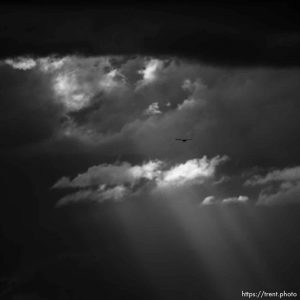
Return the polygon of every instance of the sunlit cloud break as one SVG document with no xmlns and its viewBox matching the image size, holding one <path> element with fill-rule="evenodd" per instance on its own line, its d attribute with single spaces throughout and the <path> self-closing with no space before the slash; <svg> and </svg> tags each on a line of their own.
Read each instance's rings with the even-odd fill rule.
<svg viewBox="0 0 300 300">
<path fill-rule="evenodd" d="M 218 165 L 222 162 L 226 161 L 228 159 L 227 156 L 217 156 L 209 160 L 205 155 L 200 159 L 194 159 L 186 161 L 185 163 L 176 165 L 168 170 L 164 171 L 162 177 L 158 179 L 158 185 L 162 187 L 171 185 L 176 186 L 185 185 L 193 183 L 203 183 L 205 179 L 210 178 L 215 174 L 215 170 Z"/>
<path fill-rule="evenodd" d="M 204 156 L 200 159 L 195 159 L 189 160 L 184 163 L 169 167 L 167 163 L 160 160 L 155 160 L 144 163 L 140 165 L 132 165 L 126 162 L 115 164 L 103 164 L 91 167 L 84 173 L 78 175 L 74 178 L 62 177 L 53 185 L 52 189 L 61 189 L 65 188 L 80 189 L 79 191 L 67 195 L 58 201 L 58 206 L 73 202 L 84 201 L 88 200 L 101 202 L 108 199 L 115 200 L 120 200 L 133 193 L 134 188 L 138 187 L 138 191 L 151 183 L 152 188 L 160 189 L 186 186 L 187 185 L 203 184 L 207 179 L 211 178 L 215 175 L 216 167 L 221 163 L 227 160 L 227 156 L 217 156 L 210 159 Z"/>
<path fill-rule="evenodd" d="M 209 196 L 205 197 L 201 203 L 201 205 L 205 205 L 220 204 L 233 204 L 248 203 L 250 197 L 242 195 L 238 196 L 230 197 L 222 199 L 218 199 L 214 196 L 210 195 L 212 196 Z"/>
<path fill-rule="evenodd" d="M 153 102 L 155 103 L 150 104 L 148 108 L 144 111 L 144 114 L 149 116 L 153 115 L 157 115 L 162 113 L 159 108 L 159 106 L 158 102 Z"/>
<path fill-rule="evenodd" d="M 20 70 L 29 70 L 35 67 L 37 64 L 35 60 L 31 58 L 25 57 L 20 57 L 12 59 L 7 59 L 6 58 L 5 63 L 11 66 L 12 68 Z"/>
</svg>

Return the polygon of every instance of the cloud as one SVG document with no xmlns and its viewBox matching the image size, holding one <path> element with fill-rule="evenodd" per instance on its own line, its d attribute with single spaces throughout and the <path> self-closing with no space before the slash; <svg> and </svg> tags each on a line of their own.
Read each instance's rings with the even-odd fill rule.
<svg viewBox="0 0 300 300">
<path fill-rule="evenodd" d="M 112 68 L 110 61 L 113 57 L 82 58 L 74 56 L 59 57 L 55 56 L 32 58 L 30 57 L 19 57 L 2 61 L 0 67 L 1 76 L 6 79 L 0 82 L 2 103 L 3 125 L 0 130 L 6 131 L 5 134 L 1 134 L 4 138 L 3 144 L 20 143 L 29 143 L 33 140 L 42 140 L 42 137 L 51 137 L 51 133 L 60 135 L 60 131 L 64 131 L 78 135 L 76 128 L 81 126 L 71 113 L 82 111 L 85 115 L 88 108 L 90 113 L 100 103 L 99 99 L 94 100 L 95 96 L 103 93 L 108 94 L 112 94 L 117 90 L 122 88 L 125 84 L 120 72 Z M 9 131 L 15 132 L 15 141 L 6 141 L 5 136 L 10 135 Z M 89 132 L 91 128 L 87 126 L 82 126 L 80 132 L 84 133 Z M 35 132 L 41 132 L 41 137 L 35 138 Z M 10 127 L 10 131 L 5 129 Z M 17 142 L 19 138 L 21 142 Z"/>
<path fill-rule="evenodd" d="M 223 176 L 221 177 L 214 182 L 213 185 L 220 185 L 229 181 L 230 179 L 230 177 L 228 176 Z"/>
<path fill-rule="evenodd" d="M 190 79 L 185 79 L 182 85 L 182 89 L 187 90 L 192 93 L 196 93 L 202 90 L 205 90 L 207 87 L 200 78 L 196 78 L 193 83 Z"/>
<path fill-rule="evenodd" d="M 182 85 L 182 89 L 187 91 L 190 93 L 189 97 L 182 102 L 182 103 L 178 104 L 177 108 L 178 110 L 187 109 L 192 109 L 197 105 L 202 108 L 205 104 L 205 99 L 202 97 L 205 95 L 205 91 L 207 87 L 200 78 L 196 78 L 193 83 L 190 79 L 185 79 Z"/>
<path fill-rule="evenodd" d="M 286 168 L 282 170 L 275 170 L 271 172 L 270 172 L 264 176 L 260 176 L 258 175 L 254 176 L 246 181 L 244 185 L 263 185 L 271 182 L 284 181 L 300 181 L 300 167 L 298 166 L 296 167 L 290 168 Z"/>
<path fill-rule="evenodd" d="M 68 110 L 73 111 L 79 110 L 88 105 L 91 96 L 88 90 L 82 91 L 79 87 L 75 73 L 67 73 L 65 74 L 59 74 L 56 78 L 53 86 L 57 96 L 60 97 Z"/>
<path fill-rule="evenodd" d="M 224 189 L 224 195 L 244 195 L 243 178 L 238 183 L 237 175 L 256 165 L 266 169 L 272 166 L 284 166 L 299 165 L 299 117 L 300 108 L 298 99 L 300 94 L 298 69 L 250 68 L 240 68 L 236 69 L 213 67 L 174 57 L 124 56 L 82 57 L 69 55 L 65 57 L 57 56 L 34 58 L 38 66 L 26 71 L 15 69 L 3 62 L 0 66 L 1 78 L 1 126 L 0 131 L 3 144 L 28 145 L 32 148 L 25 148 L 27 154 L 49 155 L 59 169 L 64 156 L 70 153 L 78 156 L 74 168 L 69 166 L 59 174 L 73 174 L 74 169 L 85 170 L 92 165 L 98 166 L 92 161 L 112 163 L 121 154 L 130 166 L 125 166 L 125 175 L 117 180 L 108 179 L 112 186 L 121 185 L 136 187 L 143 180 L 162 186 L 179 186 L 182 182 L 186 185 L 204 181 L 209 177 L 203 176 L 203 168 L 193 159 L 205 155 L 213 157 L 220 153 L 225 153 L 232 158 L 233 163 L 225 166 L 221 176 L 233 177 L 227 172 L 236 174 L 233 180 L 214 185 L 214 189 Z M 154 160 L 168 162 L 166 167 L 157 167 L 157 174 L 151 179 L 142 176 L 138 179 L 127 173 L 141 161 Z M 291 181 L 278 181 L 283 175 L 283 169 L 266 175 L 248 179 L 272 185 L 290 185 Z M 89 183 L 84 187 L 84 180 L 78 175 L 81 179 L 68 178 L 70 185 L 78 185 L 74 189 L 90 189 Z M 143 89 L 136 90 L 137 83 L 146 80 L 151 80 Z M 174 140 L 178 137 L 193 138 L 191 142 L 179 143 Z M 251 190 L 253 198 L 260 185 L 256 184 Z M 144 117 L 145 109 L 150 114 L 159 115 L 159 117 Z M 291 174 L 299 171 L 290 168 L 284 172 Z M 25 155 L 24 147 L 18 151 Z M 139 160 L 131 160 L 133 156 L 138 156 Z"/>
<path fill-rule="evenodd" d="M 51 58 L 41 60 L 41 66 L 42 70 L 55 70 L 53 81 L 53 88 L 56 94 L 65 106 L 68 111 L 78 111 L 89 106 L 92 102 L 93 97 L 102 93 L 109 94 L 117 90 L 123 89 L 126 85 L 126 81 L 123 74 L 118 69 L 114 69 L 108 57 L 83 58 L 74 56 L 72 57 L 68 57 L 63 60 L 51 61 Z"/>
<path fill-rule="evenodd" d="M 76 192 L 67 195 L 63 197 L 57 202 L 56 206 L 59 207 L 67 204 L 87 201 L 98 202 L 102 202 L 106 200 L 120 201 L 125 198 L 126 195 L 129 194 L 129 189 L 122 185 L 118 185 L 114 187 L 110 188 L 105 188 L 105 185 L 101 185 L 97 190 L 87 189 L 80 190 Z"/>
<path fill-rule="evenodd" d="M 108 189 L 102 193 L 103 200 L 104 199 L 109 199 L 118 200 L 123 199 L 127 192 L 127 188 L 121 185 L 122 186 L 117 186 L 110 189 Z"/>
<path fill-rule="evenodd" d="M 67 177 L 62 177 L 53 185 L 52 189 L 73 188 L 81 189 L 74 193 L 68 194 L 59 201 L 59 205 L 65 204 L 71 202 L 77 202 L 81 199 L 86 200 L 90 198 L 93 201 L 97 200 L 101 201 L 109 199 L 116 200 L 120 200 L 136 191 L 148 186 L 162 191 L 166 188 L 178 188 L 186 186 L 203 184 L 207 180 L 215 175 L 216 167 L 221 163 L 228 159 L 226 156 L 217 156 L 209 159 L 205 156 L 200 159 L 196 159 L 190 160 L 184 163 L 173 166 L 168 166 L 167 163 L 157 160 L 144 163 L 140 165 L 132 165 L 127 162 L 119 164 L 104 164 L 91 167 L 84 173 L 78 175 L 72 180 Z"/>
<path fill-rule="evenodd" d="M 191 109 L 196 105 L 196 101 L 193 99 L 187 99 L 183 101 L 184 102 L 178 105 L 178 110 L 187 109 Z"/>
<path fill-rule="evenodd" d="M 127 139 L 132 143 L 131 153 L 137 151 L 146 157 L 156 157 L 160 159 L 181 155 L 183 159 L 205 155 L 214 156 L 218 153 L 227 153 L 230 157 L 234 157 L 245 165 L 262 164 L 275 165 L 279 162 L 283 165 L 293 159 L 297 159 L 297 131 L 299 125 L 296 117 L 300 110 L 297 101 L 300 91 L 298 83 L 299 70 L 249 69 L 231 69 L 212 67 L 172 57 L 162 59 L 138 56 L 117 56 L 90 57 L 68 56 L 64 57 L 35 58 L 39 67 L 33 71 L 42 78 L 47 78 L 47 84 L 53 97 L 52 102 L 61 106 L 62 119 L 60 130 L 67 133 L 67 138 L 79 139 L 84 144 L 90 138 L 97 145 L 112 143 Z M 176 136 L 187 136 L 193 138 L 193 143 L 185 144 L 185 151 L 181 151 L 182 145 L 171 145 L 170 141 Z M 137 83 L 145 79 L 153 81 L 147 87 L 136 91 Z M 161 111 L 160 118 L 143 118 L 146 106 L 148 114 L 157 114 Z M 288 155 L 283 151 L 286 147 L 290 149 Z M 138 74 L 143 68 L 147 74 Z M 263 159 L 267 150 L 269 159 Z M 252 145 L 251 156 L 248 145 Z M 281 122 L 274 122 L 277 117 Z M 263 122 L 266 118 L 271 122 Z M 272 136 L 277 132 L 276 139 Z M 285 132 L 292 133 L 287 136 Z"/>
<path fill-rule="evenodd" d="M 247 203 L 245 202 L 249 201 L 249 197 L 247 196 L 241 196 L 241 195 L 237 197 L 232 197 L 226 198 L 222 200 L 222 203 Z"/>
<path fill-rule="evenodd" d="M 12 59 L 7 59 L 6 58 L 5 63 L 9 65 L 13 68 L 19 70 L 29 70 L 33 68 L 37 65 L 36 61 L 31 58 L 25 57 L 20 57 Z"/>
<path fill-rule="evenodd" d="M 263 190 L 259 195 L 258 199 L 256 203 L 258 205 L 279 205 L 296 204 L 300 204 L 300 181 L 293 183 L 287 183 L 281 184 L 279 188 L 278 188 L 274 191 L 270 191 L 267 189 Z"/>
<path fill-rule="evenodd" d="M 104 77 L 100 80 L 99 85 L 104 91 L 109 92 L 113 91 L 114 89 L 121 88 L 126 84 L 126 80 L 124 75 L 118 70 L 117 69 L 113 69 L 103 76 Z"/>
<path fill-rule="evenodd" d="M 247 196 L 243 196 L 239 195 L 241 196 L 232 197 L 221 199 L 219 199 L 214 196 L 207 196 L 201 203 L 201 205 L 206 205 L 221 204 L 225 204 L 223 205 L 230 204 L 246 203 L 249 201 L 249 197 Z"/>
<path fill-rule="evenodd" d="M 144 69 L 138 71 L 138 73 L 142 75 L 143 77 L 141 81 L 137 82 L 137 89 L 141 88 L 152 82 L 156 80 L 159 74 L 163 67 L 163 61 L 158 59 L 149 59 L 149 60 L 145 62 L 145 66 Z"/>
<path fill-rule="evenodd" d="M 57 58 L 59 57 L 49 56 L 48 57 L 44 57 L 37 59 L 38 64 L 41 70 L 42 71 L 47 73 L 48 72 L 53 72 L 60 69 L 64 67 L 64 65 L 72 59 L 73 58 L 68 56 Z"/>
<path fill-rule="evenodd" d="M 218 202 L 215 197 L 216 196 L 208 196 L 206 197 L 205 197 L 201 203 L 201 205 L 209 205 L 214 204 Z"/>
<path fill-rule="evenodd" d="M 120 7 L 116 10 L 115 6 L 83 10 L 75 10 L 62 11 L 58 9 L 33 10 L 21 8 L 12 10 L 7 7 L 1 11 L 1 28 L 6 28 L 0 33 L 1 57 L 25 55 L 32 53 L 39 55 L 57 53 L 62 55 L 80 53 L 87 56 L 98 54 L 103 55 L 107 53 L 120 54 L 124 53 L 131 54 L 139 53 L 143 55 L 166 55 L 170 54 L 199 60 L 208 63 L 233 66 L 254 65 L 258 66 L 265 65 L 282 66 L 299 64 L 299 30 L 294 28 L 297 21 L 293 10 L 272 3 L 263 7 L 254 5 L 247 8 L 246 12 L 241 5 L 232 5 L 230 15 L 226 15 L 227 7 L 221 5 L 216 8 L 203 3 L 200 7 L 189 6 L 188 10 L 179 5 L 173 5 L 171 10 L 167 6 L 159 10 L 149 7 Z M 264 17 L 260 26 L 256 26 L 257 14 Z M 118 19 L 117 23 L 111 25 L 112 19 Z M 57 21 L 50 26 L 52 20 Z M 285 27 L 284 31 L 279 29 Z"/>
<path fill-rule="evenodd" d="M 205 179 L 209 178 L 213 176 L 215 172 L 216 166 L 228 159 L 226 156 L 221 157 L 217 156 L 209 160 L 205 155 L 202 159 L 195 159 L 189 160 L 185 163 L 176 165 L 168 170 L 164 171 L 162 178 L 159 179 L 158 183 L 160 187 L 167 186 L 173 186 L 171 185 L 177 186 L 195 183 L 204 183 Z"/>
<path fill-rule="evenodd" d="M 12 58 L 8 58 L 4 60 L 4 63 L 10 66 L 15 69 L 20 70 L 29 70 L 34 68 L 37 67 L 42 71 L 47 73 L 48 72 L 52 72 L 59 69 L 63 67 L 66 62 L 72 58 L 67 56 L 63 57 L 48 56 L 37 58 L 29 57 L 25 57 L 19 56 L 21 57 Z"/>
<path fill-rule="evenodd" d="M 300 195 L 300 166 L 295 167 L 287 168 L 280 170 L 275 170 L 268 173 L 264 176 L 256 175 L 246 181 L 244 185 L 253 186 L 265 186 L 260 193 L 258 197 L 257 204 L 260 205 L 287 204 L 290 203 L 299 203 Z"/>
<path fill-rule="evenodd" d="M 226 153 L 231 157 L 235 157 L 243 164 L 251 167 L 255 164 L 275 165 L 283 160 L 287 163 L 292 159 L 296 159 L 298 142 L 297 132 L 299 125 L 296 116 L 300 110 L 296 95 L 300 95 L 300 90 L 297 84 L 299 77 L 299 71 L 293 70 L 255 69 L 236 69 L 230 70 L 193 64 L 187 61 L 181 61 L 178 65 L 172 59 L 170 64 L 165 66 L 159 77 L 147 89 L 135 94 L 135 104 L 140 105 L 141 101 L 149 106 L 155 99 L 161 109 L 166 109 L 158 120 L 140 120 L 136 118 L 122 127 L 122 132 L 131 135 L 141 152 L 154 157 L 160 157 L 172 154 L 170 150 L 170 144 L 163 142 L 175 135 L 193 137 L 193 144 L 186 144 L 185 151 L 187 157 L 195 156 L 199 153 L 213 156 L 217 153 Z M 288 145 L 289 155 L 284 150 L 284 145 Z M 164 105 L 168 102 L 172 103 L 168 108 Z M 280 118 L 281 122 L 276 122 L 276 117 Z M 263 159 L 267 152 L 269 157 Z M 252 148 L 250 155 L 249 144 Z M 265 118 L 271 122 L 264 122 Z M 277 131 L 277 138 L 273 137 Z M 285 132 L 291 132 L 288 136 Z M 147 136 L 147 140 L 142 137 Z M 284 97 L 285 101 L 281 101 Z"/>
<path fill-rule="evenodd" d="M 141 165 L 142 166 L 136 165 L 132 166 L 130 163 L 126 162 L 119 164 L 103 164 L 96 166 L 91 167 L 84 173 L 78 175 L 72 180 L 66 177 L 63 177 L 58 181 L 54 184 L 53 188 L 80 188 L 96 186 L 100 184 L 107 184 L 112 185 L 127 184 L 134 185 L 143 178 L 146 179 L 151 180 L 159 176 L 162 162 L 157 160 L 158 161 L 150 161 Z"/>
<path fill-rule="evenodd" d="M 71 187 L 72 185 L 71 180 L 67 177 L 63 176 L 65 177 L 60 178 L 52 187 L 53 188 L 64 188 Z"/>
<path fill-rule="evenodd" d="M 138 150 L 146 156 L 157 157 L 162 159 L 180 152 L 177 145 L 171 146 L 169 142 L 174 136 L 187 136 L 193 138 L 193 144 L 186 144 L 182 155 L 186 155 L 185 159 L 206 154 L 213 157 L 216 153 L 225 153 L 250 166 L 263 163 L 276 165 L 283 158 L 287 164 L 291 156 L 296 158 L 296 141 L 292 142 L 290 138 L 297 140 L 296 133 L 298 126 L 296 115 L 299 111 L 299 107 L 295 103 L 300 91 L 296 83 L 300 73 L 295 70 L 249 69 L 237 70 L 230 70 L 213 67 L 203 66 L 185 61 L 180 61 L 176 64 L 176 59 L 170 59 L 169 64 L 165 63 L 154 81 L 144 89 L 136 91 L 135 87 L 139 80 L 137 76 L 134 81 L 132 75 L 138 72 L 142 65 L 150 60 L 143 57 L 129 58 L 116 66 L 123 77 L 127 87 L 119 94 L 114 93 L 121 87 L 117 87 L 112 92 L 100 95 L 96 93 L 87 103 L 86 112 L 82 109 L 72 116 L 75 121 L 99 134 L 117 135 L 121 138 L 125 136 L 130 138 Z M 162 113 L 156 120 L 148 120 L 141 117 L 145 111 L 145 107 L 151 107 L 154 114 L 153 98 Z M 85 81 L 94 74 L 91 70 L 90 75 L 82 78 L 80 86 L 91 85 Z M 287 144 L 289 148 L 289 157 L 283 150 Z M 88 110 L 92 105 L 92 101 L 98 105 L 94 109 Z M 276 116 L 280 118 L 280 128 L 278 122 L 274 122 Z M 269 159 L 262 159 L 267 151 Z M 253 145 L 250 156 L 249 152 L 249 144 Z M 288 136 L 282 132 L 287 131 L 292 133 Z M 117 68 L 110 61 L 111 68 Z M 263 116 L 271 122 L 264 122 Z M 91 91 L 101 91 L 97 87 Z M 272 135 L 278 131 L 276 139 Z M 103 77 L 97 75 L 99 80 Z M 284 97 L 286 101 L 280 101 Z M 168 108 L 167 103 L 171 104 Z"/>
<path fill-rule="evenodd" d="M 33 60 L 29 59 L 24 61 L 18 62 L 18 68 L 11 67 L 6 64 L 0 64 L 0 78 L 1 104 L 0 115 L 1 123 L 0 130 L 1 140 L 0 142 L 1 146 L 8 148 L 36 143 L 44 140 L 54 135 L 57 131 L 64 113 L 61 104 L 56 100 L 49 82 L 52 80 L 50 75 L 39 72 L 38 67 L 33 68 L 29 67 Z"/>
<path fill-rule="evenodd" d="M 163 113 L 160 111 L 158 102 L 153 102 L 155 103 L 150 104 L 148 108 L 145 110 L 144 114 L 148 115 L 152 116 L 150 115 L 155 115 Z"/>
<path fill-rule="evenodd" d="M 87 58 L 72 56 L 62 58 L 52 57 L 36 58 L 42 75 L 49 77 L 49 86 L 53 91 L 56 104 L 62 104 L 64 118 L 61 125 L 61 133 L 65 132 L 67 137 L 85 141 L 89 136 L 93 138 L 99 135 L 101 142 L 108 139 L 114 135 L 122 138 L 128 133 L 125 129 L 135 122 L 143 121 L 141 115 L 146 114 L 159 114 L 162 108 L 171 113 L 175 107 L 171 102 L 181 102 L 180 96 L 187 93 L 181 91 L 182 77 L 186 77 L 185 70 L 182 75 L 176 69 L 175 62 L 171 59 L 168 65 L 161 66 L 163 75 L 156 78 L 148 89 L 137 92 L 135 90 L 136 85 L 139 81 L 138 77 L 132 78 L 133 74 L 138 73 L 142 65 L 152 60 L 141 57 L 91 57 Z M 130 139 L 134 136 L 136 132 L 130 132 Z M 158 100 L 153 103 L 152 99 L 157 96 Z M 148 107 L 145 113 L 145 106 Z M 137 129 L 130 127 L 135 131 Z"/>
</svg>

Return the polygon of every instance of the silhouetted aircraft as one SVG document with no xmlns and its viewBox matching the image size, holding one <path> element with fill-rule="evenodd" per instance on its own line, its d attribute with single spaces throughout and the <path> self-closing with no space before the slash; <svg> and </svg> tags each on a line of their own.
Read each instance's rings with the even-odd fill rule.
<svg viewBox="0 0 300 300">
<path fill-rule="evenodd" d="M 185 142 L 189 140 L 193 140 L 191 139 L 177 139 L 176 137 L 176 140 L 180 141 Z"/>
</svg>

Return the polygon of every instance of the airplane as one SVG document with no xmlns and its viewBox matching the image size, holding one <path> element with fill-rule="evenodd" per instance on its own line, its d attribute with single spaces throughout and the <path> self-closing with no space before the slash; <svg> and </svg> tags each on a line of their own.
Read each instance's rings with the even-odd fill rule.
<svg viewBox="0 0 300 300">
<path fill-rule="evenodd" d="M 185 142 L 189 140 L 193 140 L 191 139 L 180 139 L 176 138 L 175 140 L 176 140 L 180 141 Z"/>
</svg>

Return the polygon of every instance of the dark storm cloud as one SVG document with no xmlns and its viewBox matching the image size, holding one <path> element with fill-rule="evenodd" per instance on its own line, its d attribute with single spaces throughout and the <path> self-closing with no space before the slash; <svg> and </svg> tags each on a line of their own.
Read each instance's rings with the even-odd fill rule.
<svg viewBox="0 0 300 300">
<path fill-rule="evenodd" d="M 91 116 L 94 111 L 101 112 L 102 94 L 111 90 L 109 89 L 123 80 L 115 73 L 112 80 L 108 70 L 101 70 L 107 67 L 106 58 L 100 59 L 87 58 L 84 62 L 84 67 L 80 66 L 82 62 L 78 59 L 46 57 L 35 59 L 28 57 L 17 57 L 1 61 L 0 69 L 1 77 L 0 83 L 1 103 L 1 123 L 0 127 L 1 139 L 0 143 L 3 150 L 13 147 L 25 146 L 49 141 L 53 137 L 59 142 L 59 133 L 67 127 L 69 132 L 74 124 L 73 118 L 78 126 L 86 121 L 85 114 Z M 93 67 L 97 62 L 100 66 L 95 71 Z M 79 74 L 73 75 L 80 68 Z M 100 81 L 100 87 L 95 87 Z M 88 133 L 82 129 L 85 134 Z"/>
<path fill-rule="evenodd" d="M 206 154 L 212 156 L 219 154 L 225 154 L 233 159 L 233 163 L 245 167 L 278 165 L 280 167 L 299 161 L 298 152 L 299 139 L 298 134 L 299 124 L 298 117 L 299 111 L 298 98 L 300 93 L 299 84 L 300 74 L 298 70 L 276 69 L 232 69 L 206 67 L 199 65 L 191 65 L 183 61 L 179 66 L 172 65 L 166 68 L 164 73 L 157 76 L 157 80 L 142 91 L 154 104 L 158 98 L 158 107 L 163 112 L 144 119 L 138 118 L 122 127 L 121 134 L 127 134 L 132 137 L 138 150 L 147 155 L 155 157 L 174 157 L 178 159 L 181 155 L 185 155 L 184 159 Z M 179 136 L 194 138 L 184 146 L 173 139 Z M 171 95 L 163 94 L 164 90 L 172 90 Z M 144 107 L 149 104 L 144 100 Z M 168 78 L 165 82 L 164 75 Z M 170 106 L 165 105 L 170 101 Z"/>
<path fill-rule="evenodd" d="M 116 57 L 85 58 L 75 57 L 64 58 L 60 66 L 50 73 L 48 63 L 43 64 L 41 69 L 46 71 L 36 71 L 43 79 L 45 76 L 45 83 L 53 98 L 45 99 L 51 105 L 58 105 L 60 109 L 61 123 L 52 140 L 45 141 L 46 152 L 52 149 L 54 140 L 56 151 L 63 148 L 65 143 L 65 149 L 72 148 L 74 150 L 79 147 L 88 149 L 94 145 L 100 154 L 105 147 L 110 153 L 114 150 L 124 152 L 129 146 L 132 152 L 136 151 L 132 144 L 132 132 L 126 130 L 126 126 L 131 127 L 136 122 L 145 122 L 149 117 L 176 109 L 177 105 L 197 88 L 192 82 L 189 87 L 183 89 L 181 86 L 186 76 L 195 76 L 195 71 L 193 67 L 189 66 L 178 69 L 172 60 L 160 60 L 147 57 L 129 57 L 119 64 L 119 68 L 115 68 L 113 60 L 118 60 Z M 19 59 L 9 63 L 14 68 L 19 68 L 14 71 L 25 75 L 23 69 L 29 59 Z M 32 70 L 28 70 L 26 74 L 30 77 Z M 133 80 L 133 74 L 139 75 Z M 42 64 L 38 59 L 38 65 Z M 118 146 L 121 141 L 122 147 Z M 96 68 L 92 67 L 97 64 Z"/>
<path fill-rule="evenodd" d="M 4 128 L 3 132 L 8 135 L 10 126 L 16 132 L 20 131 L 19 136 L 14 133 L 16 145 L 27 145 L 17 150 L 24 156 L 47 155 L 54 158 L 58 168 L 63 157 L 74 155 L 79 157 L 70 169 L 63 172 L 60 176 L 73 176 L 86 168 L 95 165 L 94 160 L 98 163 L 114 163 L 118 160 L 141 165 L 142 161 L 159 160 L 173 164 L 184 163 L 193 159 L 199 159 L 205 155 L 212 157 L 219 155 L 227 155 L 231 161 L 221 168 L 214 186 L 217 194 L 207 192 L 202 198 L 212 195 L 219 199 L 234 198 L 238 201 L 238 195 L 244 195 L 255 200 L 260 188 L 244 186 L 242 181 L 251 177 L 238 178 L 240 174 L 245 174 L 257 166 L 265 170 L 274 167 L 278 169 L 299 164 L 299 102 L 300 90 L 299 86 L 300 74 L 298 69 L 276 68 L 231 68 L 207 66 L 176 58 L 134 57 L 88 57 L 71 56 L 50 62 L 49 58 L 37 59 L 25 58 L 13 59 L 2 65 L 3 77 L 3 90 L 6 95 L 2 111 Z M 19 110 L 26 116 L 24 123 L 16 122 L 14 114 Z M 192 139 L 185 143 L 175 141 L 178 137 Z M 41 129 L 44 135 L 37 135 L 31 140 L 28 135 L 33 135 Z M 105 198 L 107 190 L 96 192 Z M 4 135 L 3 144 L 12 145 Z M 222 176 L 228 180 L 222 181 Z"/>
<path fill-rule="evenodd" d="M 63 107 L 60 113 L 65 117 L 52 139 L 39 146 L 41 151 L 68 152 L 84 151 L 88 153 L 98 153 L 99 158 L 104 155 L 124 155 L 134 153 L 144 158 L 167 159 L 176 162 L 207 155 L 211 157 L 220 154 L 228 155 L 231 159 L 233 170 L 239 172 L 255 166 L 280 168 L 299 163 L 299 123 L 298 118 L 300 107 L 298 101 L 300 90 L 299 86 L 300 74 L 298 69 L 248 68 L 231 69 L 205 66 L 174 58 L 163 60 L 147 57 L 131 57 L 120 59 L 117 66 L 108 58 L 90 58 L 70 57 L 61 68 L 52 73 L 52 80 L 47 83 L 56 91 L 54 103 L 60 103 Z M 185 144 L 174 140 L 178 137 L 185 137 L 193 139 Z M 97 62 L 98 68 L 89 68 Z M 140 75 L 134 78 L 133 74 Z"/>
<path fill-rule="evenodd" d="M 87 6 L 76 5 L 72 8 L 44 7 L 43 9 L 35 7 L 7 7 L 1 10 L 1 26 L 0 41 L 2 45 L 0 55 L 4 57 L 28 54 L 36 55 L 63 54 L 79 53 L 87 55 L 124 54 L 176 55 L 219 65 L 271 65 L 278 66 L 287 65 L 291 66 L 299 65 L 300 59 L 299 52 L 300 46 L 298 16 L 298 9 L 282 3 L 265 2 L 257 4 L 227 4 L 217 3 L 207 4 L 163 5 L 161 2 L 158 8 L 153 5 L 117 6 Z"/>
</svg>

